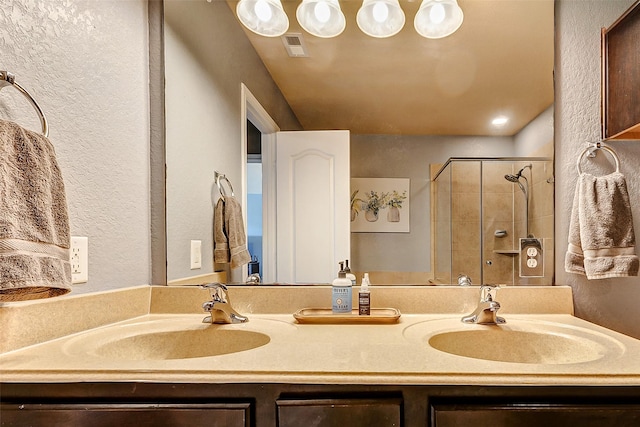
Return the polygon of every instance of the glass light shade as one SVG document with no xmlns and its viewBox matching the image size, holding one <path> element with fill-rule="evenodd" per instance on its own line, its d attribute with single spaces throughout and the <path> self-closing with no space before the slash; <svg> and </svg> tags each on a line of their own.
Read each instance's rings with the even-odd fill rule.
<svg viewBox="0 0 640 427">
<path fill-rule="evenodd" d="M 403 27 L 405 23 L 405 15 L 397 0 L 363 0 L 363 3 L 357 14 L 356 20 L 359 27 L 364 33 L 370 36 L 378 38 L 383 38 L 392 36 L 398 33 Z"/>
<path fill-rule="evenodd" d="M 456 0 L 423 0 L 414 20 L 414 26 L 416 30 L 421 36 L 434 39 L 446 37 L 455 32 L 462 24 L 464 15 Z"/>
<path fill-rule="evenodd" d="M 280 0 L 241 0 L 237 5 L 236 12 L 239 19 L 244 26 L 253 32 L 263 36 L 274 37 L 283 35 L 287 30 L 289 26 L 289 19 L 284 11 Z"/>
<path fill-rule="evenodd" d="M 346 25 L 346 20 L 344 15 L 341 10 L 338 0 L 303 0 L 297 9 L 296 14 L 299 23 L 305 31 L 317 37 L 326 38 L 334 37 L 342 33 Z"/>
</svg>

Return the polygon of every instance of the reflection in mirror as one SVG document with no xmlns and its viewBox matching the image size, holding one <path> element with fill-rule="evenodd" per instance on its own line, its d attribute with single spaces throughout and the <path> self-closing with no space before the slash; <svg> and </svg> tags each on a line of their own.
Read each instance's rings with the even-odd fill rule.
<svg viewBox="0 0 640 427">
<path fill-rule="evenodd" d="M 213 181 L 214 169 L 229 177 L 244 207 L 250 206 L 253 190 L 248 186 L 246 105 L 241 95 L 243 83 L 282 131 L 342 129 L 350 130 L 350 177 L 355 178 L 409 178 L 410 226 L 408 233 L 351 233 L 350 265 L 360 281 L 363 272 L 369 271 L 372 283 L 440 283 L 435 274 L 435 254 L 431 180 L 435 172 L 452 157 L 553 157 L 553 0 L 459 2 L 466 19 L 456 34 L 434 41 L 419 36 L 410 25 L 389 39 L 375 39 L 364 35 L 354 23 L 360 1 L 340 1 L 348 25 L 340 37 L 322 40 L 303 31 L 295 20 L 295 10 L 300 1 L 282 1 L 291 24 L 287 33 L 297 34 L 308 56 L 289 57 L 282 38 L 261 37 L 244 29 L 234 15 L 236 1 L 165 1 L 166 151 L 167 163 L 167 274 L 169 281 L 210 274 L 221 269 L 230 274 L 229 281 L 241 281 L 247 275 L 246 267 L 230 272 L 225 265 L 213 265 L 212 221 L 213 207 L 219 195 Z M 191 270 L 190 240 L 202 240 L 202 267 Z M 409 22 L 415 14 L 420 2 L 399 1 Z M 514 205 L 522 194 L 517 185 L 504 180 Z M 273 248 L 262 252 L 261 269 L 277 251 Z M 500 114 L 509 122 L 493 126 L 490 121 Z M 445 281 L 455 282 L 459 271 L 450 272 Z M 514 210 L 514 225 L 520 220 L 521 206 Z M 521 281 L 516 273 L 513 283 L 542 283 L 531 280 Z M 276 167 L 271 161 L 261 167 L 269 171 Z M 532 201 L 536 196 L 535 184 L 530 181 Z M 543 244 L 553 247 L 552 233 Z M 262 231 L 273 232 L 275 227 L 264 225 Z M 508 174 L 518 174 L 518 162 Z M 269 135 L 262 134 L 263 151 Z M 552 172 L 548 166 L 549 184 L 552 189 Z M 545 265 L 545 271 L 553 271 L 553 265 Z"/>
<path fill-rule="evenodd" d="M 553 232 L 553 165 L 550 158 L 520 157 L 491 159 L 473 158 L 452 158 L 436 173 L 433 182 L 432 217 L 434 254 L 433 258 L 434 274 L 433 283 L 460 283 L 464 277 L 476 284 L 552 284 L 554 251 Z"/>
</svg>

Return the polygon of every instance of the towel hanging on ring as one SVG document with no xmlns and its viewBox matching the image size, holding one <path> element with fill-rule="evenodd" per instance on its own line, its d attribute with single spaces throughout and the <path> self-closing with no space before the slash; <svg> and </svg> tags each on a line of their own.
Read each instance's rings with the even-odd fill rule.
<svg viewBox="0 0 640 427">
<path fill-rule="evenodd" d="M 580 163 L 585 155 L 591 148 L 585 149 L 578 159 L 577 166 L 579 176 L 575 192 L 568 239 L 569 243 L 565 259 L 565 272 L 586 275 L 588 279 L 596 279 L 637 276 L 640 265 L 640 261 L 635 253 L 635 237 L 633 225 L 632 211 L 625 178 L 619 171 L 619 159 L 613 150 L 599 144 L 595 149 L 603 149 L 611 154 L 615 161 L 616 169 L 613 173 L 598 177 L 581 171 Z"/>
</svg>

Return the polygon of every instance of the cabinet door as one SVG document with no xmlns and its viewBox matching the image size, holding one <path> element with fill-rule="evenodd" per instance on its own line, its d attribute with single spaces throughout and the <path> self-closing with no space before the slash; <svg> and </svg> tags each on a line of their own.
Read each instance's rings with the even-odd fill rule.
<svg viewBox="0 0 640 427">
<path fill-rule="evenodd" d="M 1 405 L 1 427 L 22 427 L 26 426 L 37 427 L 83 427 L 87 426 L 96 427 L 201 427 L 250 427 L 250 403 L 214 404 L 51 404 L 31 404 L 19 404 Z"/>
<path fill-rule="evenodd" d="M 582 427 L 635 427 L 640 426 L 640 405 L 575 405 L 553 404 L 519 404 L 515 405 L 433 405 L 432 412 L 435 427 L 457 427 L 462 426 L 485 427 L 509 427 L 513 426 L 524 427 L 534 426 L 557 427 L 577 426 Z"/>
<path fill-rule="evenodd" d="M 400 399 L 329 399 L 303 400 L 277 400 L 278 427 L 298 427 L 303 426 L 326 427 L 401 427 L 401 412 L 402 403 Z"/>
</svg>

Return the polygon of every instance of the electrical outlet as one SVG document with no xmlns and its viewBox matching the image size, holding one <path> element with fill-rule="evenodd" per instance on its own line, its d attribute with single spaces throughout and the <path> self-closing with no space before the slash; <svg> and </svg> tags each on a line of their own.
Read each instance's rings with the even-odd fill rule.
<svg viewBox="0 0 640 427">
<path fill-rule="evenodd" d="M 70 258 L 72 274 L 72 284 L 86 283 L 88 280 L 88 237 L 83 237 L 71 236 L 71 256 Z"/>
<path fill-rule="evenodd" d="M 520 277 L 544 277 L 544 259 L 543 254 L 542 239 L 530 238 L 520 238 Z"/>
<path fill-rule="evenodd" d="M 201 252 L 202 240 L 191 240 L 191 252 L 190 250 L 191 268 L 192 270 L 196 269 L 200 269 L 202 265 L 202 259 Z"/>
</svg>

